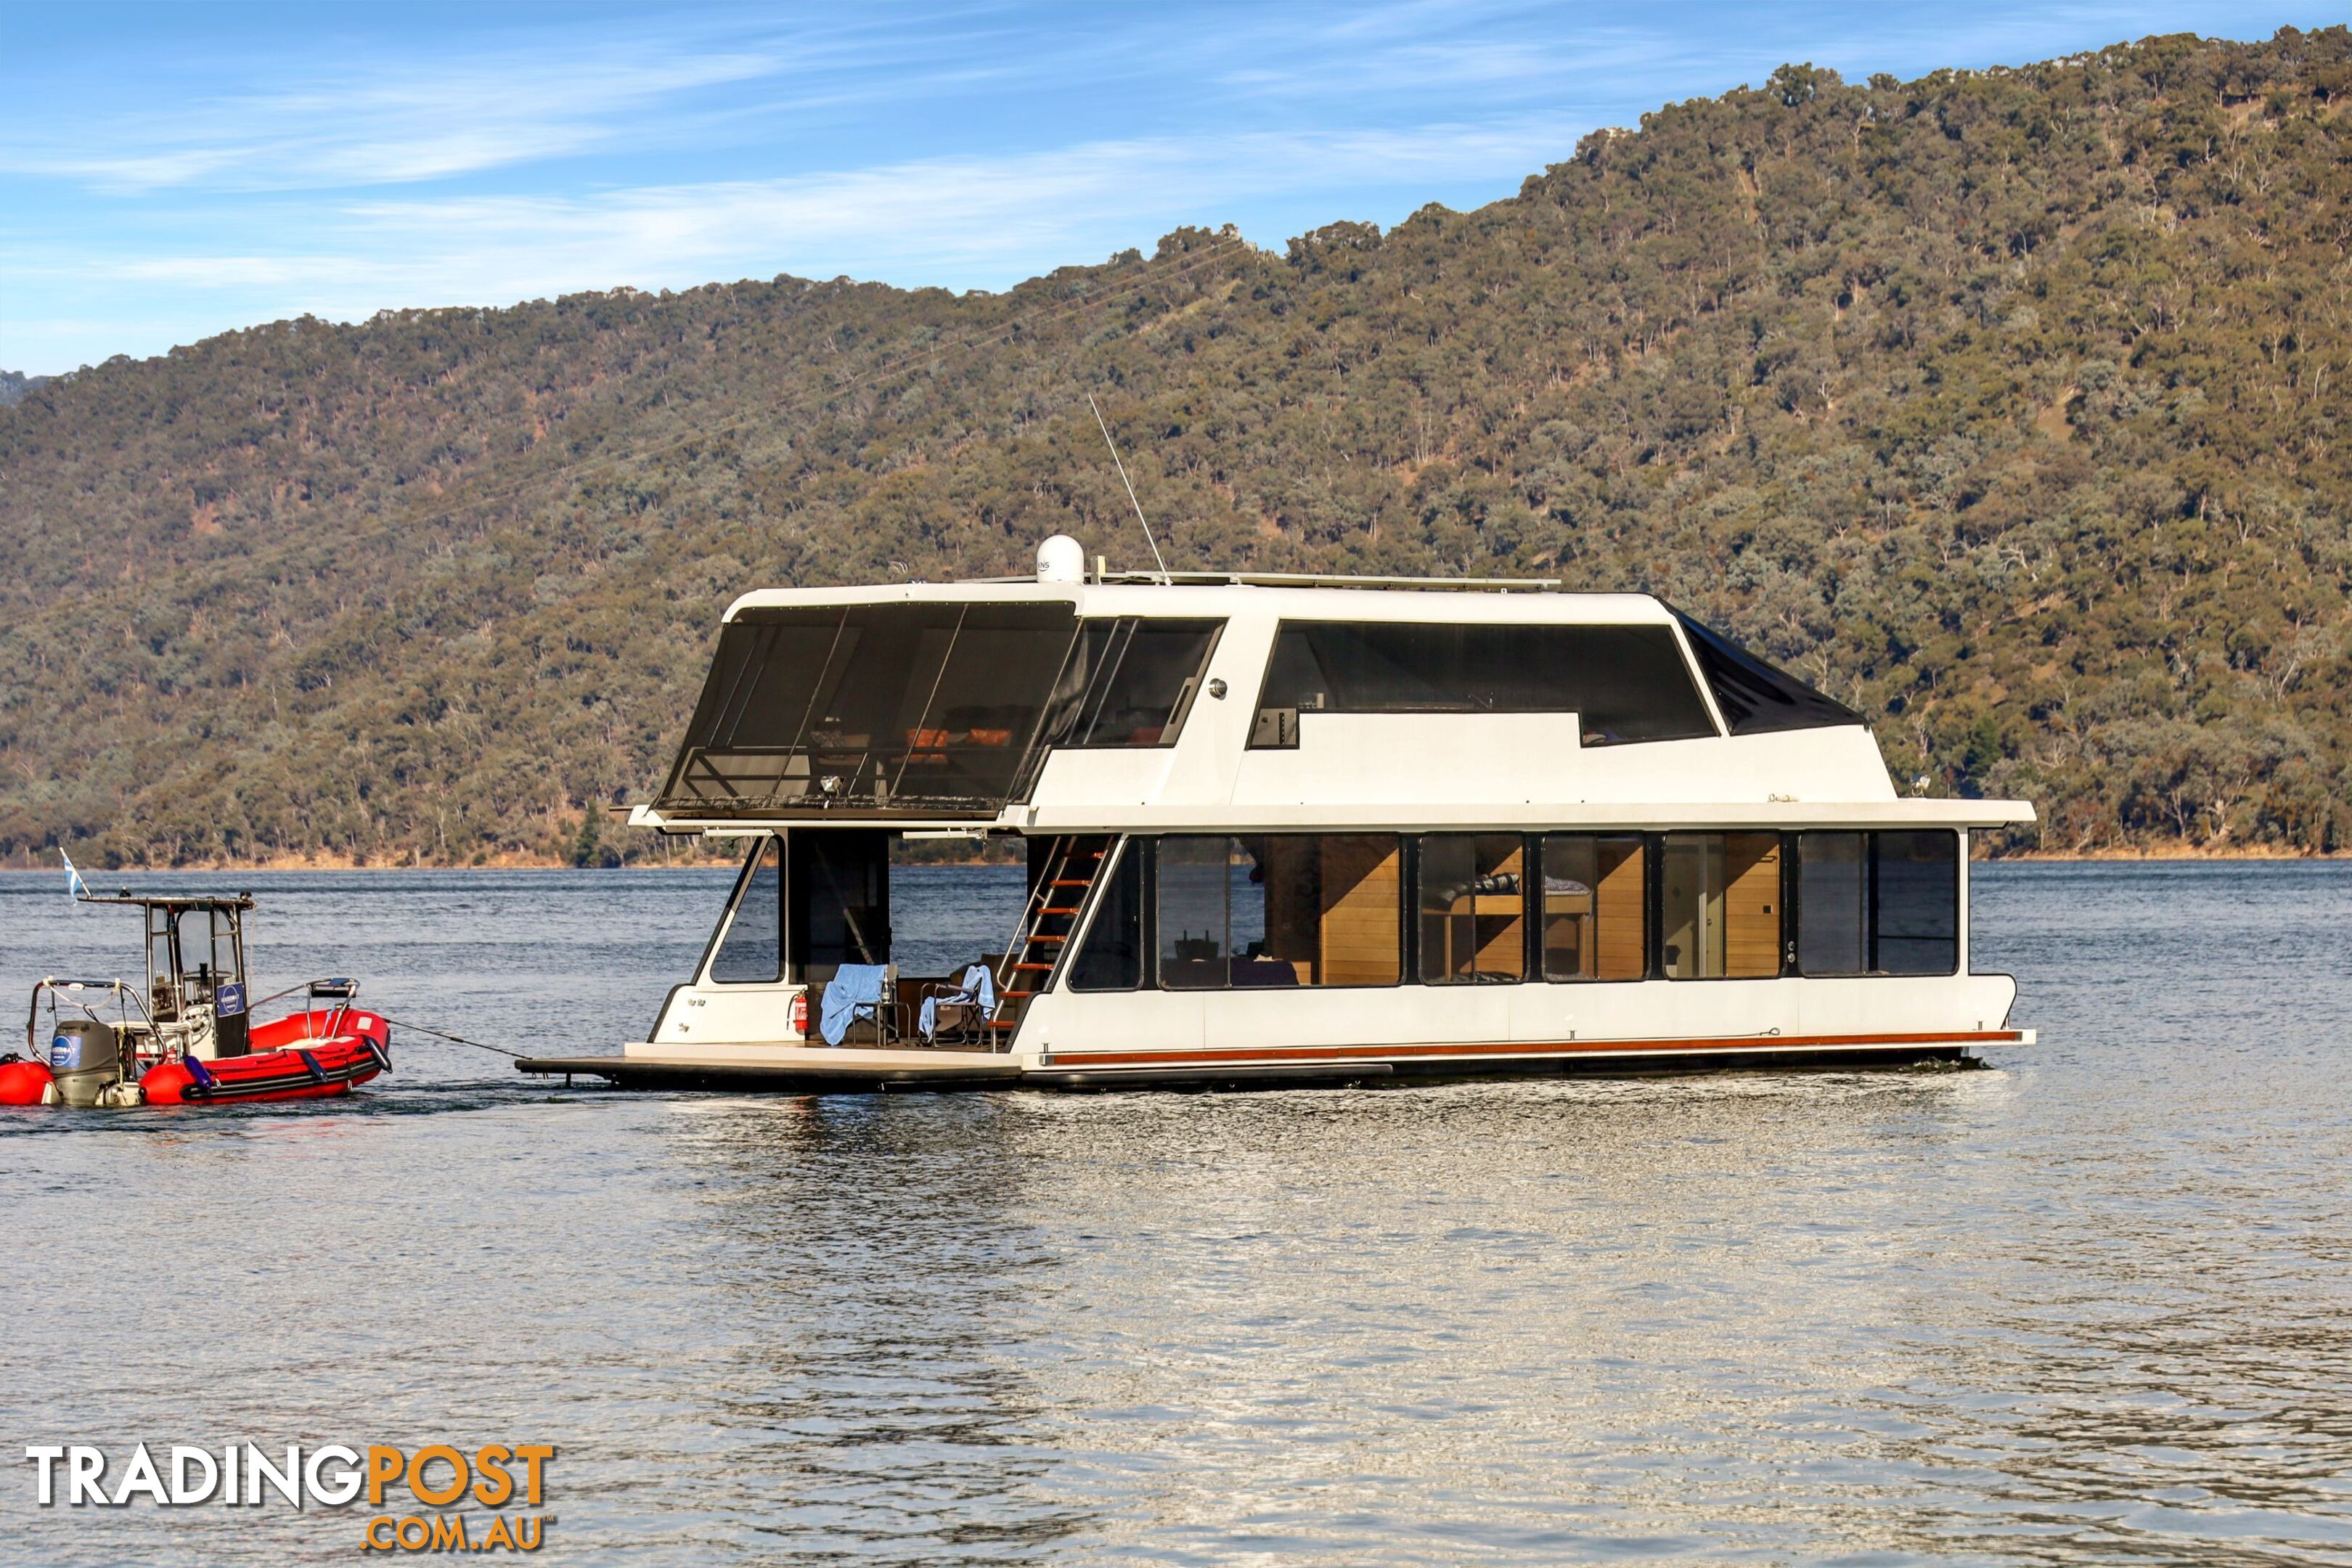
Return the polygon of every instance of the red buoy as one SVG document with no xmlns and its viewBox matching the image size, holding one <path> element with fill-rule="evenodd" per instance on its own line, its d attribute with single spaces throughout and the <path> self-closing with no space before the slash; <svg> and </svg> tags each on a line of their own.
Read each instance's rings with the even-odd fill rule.
<svg viewBox="0 0 2352 1568">
<path fill-rule="evenodd" d="M 26 1059 L 13 1059 L 0 1063 L 0 1106 L 27 1106 L 42 1104 L 54 1080 L 49 1068 L 40 1062 Z"/>
</svg>

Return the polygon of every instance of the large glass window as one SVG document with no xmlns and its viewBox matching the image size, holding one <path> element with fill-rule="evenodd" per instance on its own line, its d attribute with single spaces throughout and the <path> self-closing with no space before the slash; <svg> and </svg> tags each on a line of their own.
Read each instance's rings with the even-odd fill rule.
<svg viewBox="0 0 2352 1568">
<path fill-rule="evenodd" d="M 1135 989 L 1141 984 L 1143 952 L 1142 917 L 1142 867 L 1145 857 L 1145 842 L 1130 839 L 1118 852 L 1118 860 L 1105 881 L 1082 947 L 1071 964 L 1069 985 L 1078 991 L 1117 991 Z"/>
<path fill-rule="evenodd" d="M 1085 621 L 1057 689 L 1047 739 L 1052 745 L 1087 748 L 1154 746 L 1172 743 L 1192 704 L 1222 622 L 1123 618 Z"/>
<path fill-rule="evenodd" d="M 1671 629 L 1663 626 L 1521 626 L 1389 623 L 1286 622 L 1279 629 L 1261 694 L 1253 746 L 1296 745 L 1299 713 L 1578 713 L 1584 745 L 1710 736 L 1717 732 Z"/>
<path fill-rule="evenodd" d="M 891 962 L 888 861 L 890 833 L 877 829 L 795 830 L 791 837 L 787 891 L 788 945 L 793 979 L 817 984 L 830 982 L 842 963 L 878 964 Z"/>
<path fill-rule="evenodd" d="M 1810 832 L 1798 836 L 1799 967 L 1807 975 L 1952 973 L 1958 966 L 1958 836 L 1948 830 L 1876 832 Z"/>
<path fill-rule="evenodd" d="M 774 983 L 782 977 L 782 871 L 779 840 L 769 836 L 754 848 L 739 880 L 737 895 L 729 914 L 722 917 L 725 928 L 709 966 L 709 979 L 719 984 Z"/>
<path fill-rule="evenodd" d="M 1525 846 L 1517 835 L 1426 835 L 1418 841 L 1417 862 L 1421 977 L 1429 984 L 1517 982 L 1524 977 L 1526 960 Z"/>
<path fill-rule="evenodd" d="M 1856 832 L 1807 832 L 1798 836 L 1799 969 L 1808 975 L 1849 975 L 1867 973 L 1870 921 L 1868 835 Z"/>
<path fill-rule="evenodd" d="M 1402 975 L 1401 856 L 1397 837 L 1384 835 L 1278 835 L 1235 837 L 1182 836 L 1160 839 L 1157 872 L 1160 983 L 1175 989 L 1394 984 Z"/>
<path fill-rule="evenodd" d="M 780 808 L 993 812 L 1024 790 L 1038 732 L 1076 636 L 1076 619 L 1065 604 L 903 603 L 750 608 L 727 624 L 686 738 L 658 805 L 700 815 L 746 814 Z"/>
<path fill-rule="evenodd" d="M 1768 978 L 1780 973 L 1781 925 L 1780 842 L 1778 834 L 1672 834 L 1664 836 L 1662 868 L 1662 965 L 1668 978 Z"/>
<path fill-rule="evenodd" d="M 1161 985 L 1175 989 L 1219 988 L 1226 984 L 1226 965 L 1234 952 L 1229 926 L 1232 840 L 1222 837 L 1181 837 L 1162 839 L 1159 846 L 1157 870 L 1158 968 Z"/>
<path fill-rule="evenodd" d="M 1639 837 L 1559 834 L 1544 837 L 1540 846 L 1542 957 L 1545 980 L 1638 980 L 1647 975 L 1647 861 L 1644 840 Z"/>
<path fill-rule="evenodd" d="M 1881 832 L 1872 836 L 1875 874 L 1873 969 L 1890 974 L 1947 974 L 1957 971 L 1958 901 L 1958 834 L 1948 830 Z"/>
</svg>

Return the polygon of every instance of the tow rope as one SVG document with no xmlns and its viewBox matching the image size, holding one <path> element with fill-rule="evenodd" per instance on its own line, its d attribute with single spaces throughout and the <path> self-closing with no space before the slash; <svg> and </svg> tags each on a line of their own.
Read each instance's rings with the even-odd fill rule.
<svg viewBox="0 0 2352 1568">
<path fill-rule="evenodd" d="M 472 1040 L 408 1021 L 396 1018 L 377 1009 L 377 1016 L 383 1017 L 387 1024 L 460 1045 L 492 1052 L 515 1059 L 521 1059 L 521 1053 Z"/>
</svg>

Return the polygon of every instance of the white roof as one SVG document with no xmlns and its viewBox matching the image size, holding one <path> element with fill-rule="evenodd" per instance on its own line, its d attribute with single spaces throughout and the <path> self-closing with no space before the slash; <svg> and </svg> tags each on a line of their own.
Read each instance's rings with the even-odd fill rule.
<svg viewBox="0 0 2352 1568">
<path fill-rule="evenodd" d="M 1041 584 L 1034 582 L 928 584 L 754 590 L 728 606 L 729 621 L 751 608 L 909 603 L 1069 604 L 1083 617 L 1227 618 L 1239 614 L 1271 614 L 1290 619 L 1512 624 L 1668 625 L 1674 617 L 1655 597 L 1644 594 L 1556 591 L 1530 584 L 1524 590 L 1449 586 L 1444 579 L 1429 579 L 1427 587 L 1401 585 L 1408 580 L 1381 579 L 1353 585 L 1341 579 L 1323 579 L 1311 585 L 1255 582 L 1150 584 L 1130 583 Z"/>
<path fill-rule="evenodd" d="M 1196 703 L 1172 747 L 1053 752 L 1031 796 L 989 819 L 889 817 L 887 826 L 1153 831 L 1612 826 L 1656 831 L 1679 828 L 1992 827 L 2032 822 L 2030 802 L 1899 797 L 1868 729 L 1857 725 L 1593 747 L 1580 746 L 1576 725 L 1557 714 L 1384 716 L 1304 714 L 1299 748 L 1259 751 L 1249 739 L 1254 703 L 1279 622 L 1318 620 L 1508 625 L 1664 626 L 1684 639 L 1674 613 L 1650 594 L 1567 592 L 1548 582 L 1282 579 L 1202 581 L 975 582 L 754 590 L 732 602 L 728 620 L 757 608 L 905 604 L 1068 605 L 1076 616 L 1214 619 L 1228 625 L 1207 671 L 1208 700 Z M 756 821 L 661 815 L 641 806 L 632 819 L 645 826 L 741 832 Z M 776 826 L 814 826 L 806 810 L 778 814 Z M 843 813 L 837 823 L 881 820 Z"/>
</svg>

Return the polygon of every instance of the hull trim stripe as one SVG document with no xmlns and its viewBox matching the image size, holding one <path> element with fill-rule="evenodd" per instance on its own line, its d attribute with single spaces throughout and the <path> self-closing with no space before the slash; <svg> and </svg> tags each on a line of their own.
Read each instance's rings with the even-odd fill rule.
<svg viewBox="0 0 2352 1568">
<path fill-rule="evenodd" d="M 1342 1062 L 1455 1057 L 1566 1056 L 1601 1053 L 1713 1053 L 1888 1047 L 1937 1045 L 2016 1044 L 2024 1038 L 2022 1030 L 2006 1030 L 1849 1035 L 1781 1035 L 1689 1038 L 1410 1045 L 1374 1047 L 1276 1047 L 1196 1051 L 1051 1052 L 1040 1065 L 1054 1069 L 1087 1067 L 1150 1066 L 1204 1068 L 1259 1062 Z"/>
</svg>

